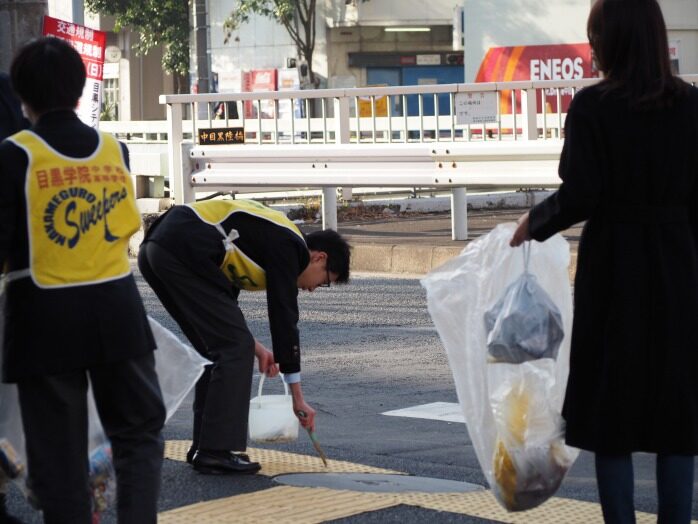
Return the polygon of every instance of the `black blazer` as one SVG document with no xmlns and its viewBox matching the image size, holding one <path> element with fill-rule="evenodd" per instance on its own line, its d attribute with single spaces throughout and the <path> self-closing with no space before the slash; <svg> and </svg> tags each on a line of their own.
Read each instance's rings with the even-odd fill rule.
<svg viewBox="0 0 698 524">
<path fill-rule="evenodd" d="M 129 359 L 152 352 L 155 345 L 133 275 L 98 284 L 52 289 L 41 289 L 28 277 L 11 282 L 7 287 L 6 294 L 2 381 L 15 382 L 36 375 L 58 374 Z M 9 271 L 24 269 L 29 266 L 29 250 L 24 189 L 28 159 L 24 151 L 8 140 L 0 142 L 0 263 L 6 263 Z M 62 110 L 44 114 L 31 129 L 59 152 L 72 157 L 83 158 L 92 154 L 98 143 L 98 134 L 79 120 L 73 111 Z"/>
</svg>

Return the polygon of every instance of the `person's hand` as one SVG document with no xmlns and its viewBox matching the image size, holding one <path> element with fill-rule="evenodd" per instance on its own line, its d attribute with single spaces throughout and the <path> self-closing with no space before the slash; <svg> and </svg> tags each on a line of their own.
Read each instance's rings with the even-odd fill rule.
<svg viewBox="0 0 698 524">
<path fill-rule="evenodd" d="M 304 400 L 301 383 L 300 381 L 295 383 L 289 384 L 293 401 L 293 410 L 295 414 L 304 428 L 311 432 L 315 432 L 315 417 L 316 411 L 308 404 Z"/>
<path fill-rule="evenodd" d="M 255 354 L 258 360 L 258 367 L 260 372 L 265 374 L 269 377 L 272 378 L 278 375 L 279 371 L 278 365 L 275 363 L 273 353 L 256 340 L 255 342 Z"/>
<path fill-rule="evenodd" d="M 306 429 L 311 432 L 315 432 L 315 419 L 316 411 L 308 404 L 304 401 L 297 403 L 294 400 L 293 406 L 294 412 L 298 418 L 302 426 Z"/>
<path fill-rule="evenodd" d="M 527 212 L 519 218 L 517 223 L 518 225 L 510 241 L 510 247 L 516 247 L 520 246 L 523 242 L 531 240 L 531 237 L 529 231 L 529 213 Z"/>
</svg>

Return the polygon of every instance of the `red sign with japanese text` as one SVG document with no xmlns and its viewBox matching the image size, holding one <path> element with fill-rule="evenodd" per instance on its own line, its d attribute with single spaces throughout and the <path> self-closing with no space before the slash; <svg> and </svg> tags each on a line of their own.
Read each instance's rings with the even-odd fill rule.
<svg viewBox="0 0 698 524">
<path fill-rule="evenodd" d="M 498 47 L 490 48 L 484 58 L 476 77 L 475 82 L 498 82 L 538 80 L 573 80 L 599 76 L 593 67 L 590 47 L 588 43 L 572 44 L 540 45 Z M 546 89 L 545 98 L 547 112 L 557 112 L 557 89 Z M 511 112 L 511 91 L 502 91 L 500 108 L 503 115 Z M 562 110 L 566 111 L 573 94 L 573 89 L 565 88 L 560 90 Z M 542 111 L 542 100 L 538 99 L 538 111 Z"/>
<path fill-rule="evenodd" d="M 74 23 L 53 18 L 44 15 L 42 35 L 47 36 L 52 36 L 69 41 L 81 56 L 86 68 L 87 80 L 77 110 L 77 114 L 83 122 L 93 127 L 98 127 L 101 103 L 104 57 L 106 44 L 106 33 Z"/>
<path fill-rule="evenodd" d="M 243 74 L 243 92 L 265 92 L 277 90 L 277 69 L 267 69 L 265 70 L 259 70 L 245 71 Z M 247 100 L 244 105 L 246 118 L 257 118 L 257 111 L 260 110 L 262 118 L 275 118 L 274 104 L 274 100 L 261 100 L 258 107 L 257 102 L 252 100 Z"/>
</svg>

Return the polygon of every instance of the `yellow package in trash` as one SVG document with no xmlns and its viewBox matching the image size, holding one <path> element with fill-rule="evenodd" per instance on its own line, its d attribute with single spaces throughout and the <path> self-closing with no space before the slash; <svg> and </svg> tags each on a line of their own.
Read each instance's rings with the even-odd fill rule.
<svg viewBox="0 0 698 524">
<path fill-rule="evenodd" d="M 509 511 L 520 511 L 533 508 L 546 500 L 556 492 L 572 462 L 572 458 L 564 444 L 561 433 L 549 433 L 549 427 L 540 423 L 541 416 L 545 416 L 536 400 L 540 400 L 540 392 L 532 391 L 532 385 L 522 380 L 515 383 L 503 398 L 500 414 L 504 416 L 499 428 L 493 456 L 494 493 L 502 505 Z M 541 430 L 549 435 L 540 435 Z"/>
<path fill-rule="evenodd" d="M 494 457 L 494 477 L 501 490 L 501 494 L 504 499 L 504 504 L 507 509 L 516 507 L 515 497 L 517 482 L 517 474 L 511 457 L 503 441 L 498 437 Z M 519 445 L 523 444 L 527 423 L 526 416 L 529 406 L 529 395 L 521 386 L 513 389 L 506 397 L 507 408 L 506 413 L 506 421 L 511 440 Z"/>
</svg>

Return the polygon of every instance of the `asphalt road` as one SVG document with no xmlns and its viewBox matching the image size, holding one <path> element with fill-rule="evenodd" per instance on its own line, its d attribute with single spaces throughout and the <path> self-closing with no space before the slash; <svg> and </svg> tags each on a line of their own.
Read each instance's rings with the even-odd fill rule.
<svg viewBox="0 0 698 524">
<path fill-rule="evenodd" d="M 317 432 L 328 457 L 430 477 L 485 484 L 464 424 L 380 415 L 386 411 L 434 402 L 457 402 L 455 390 L 445 354 L 427 312 L 425 294 L 416 277 L 362 274 L 354 277 L 349 285 L 300 293 L 303 390 L 306 398 L 318 411 Z M 163 487 L 160 502 L 161 511 L 195 503 L 271 487 L 274 480 L 257 475 L 246 477 L 214 477 L 196 474 L 184 463 L 166 460 L 163 472 Z M 489 522 L 485 520 L 409 506 L 397 507 L 342 519 L 335 522 Z M 597 502 L 592 456 L 582 452 L 558 493 L 559 497 Z M 639 454 L 635 457 L 636 473 L 636 505 L 638 510 L 656 513 L 653 457 Z M 265 344 L 270 345 L 264 294 L 242 293 L 241 304 L 252 332 Z M 189 397 L 167 424 L 164 435 L 167 440 L 190 439 L 191 401 Z M 181 337 L 181 333 L 139 275 L 138 281 L 148 313 Z M 28 507 L 14 488 L 10 494 L 10 511 L 28 523 L 40 522 L 36 513 Z M 314 453 L 306 437 L 295 442 L 273 448 L 310 455 Z M 694 500 L 693 517 L 698 519 L 698 500 Z M 102 522 L 116 522 L 109 512 Z M 257 378 L 252 387 L 256 394 Z"/>
</svg>

